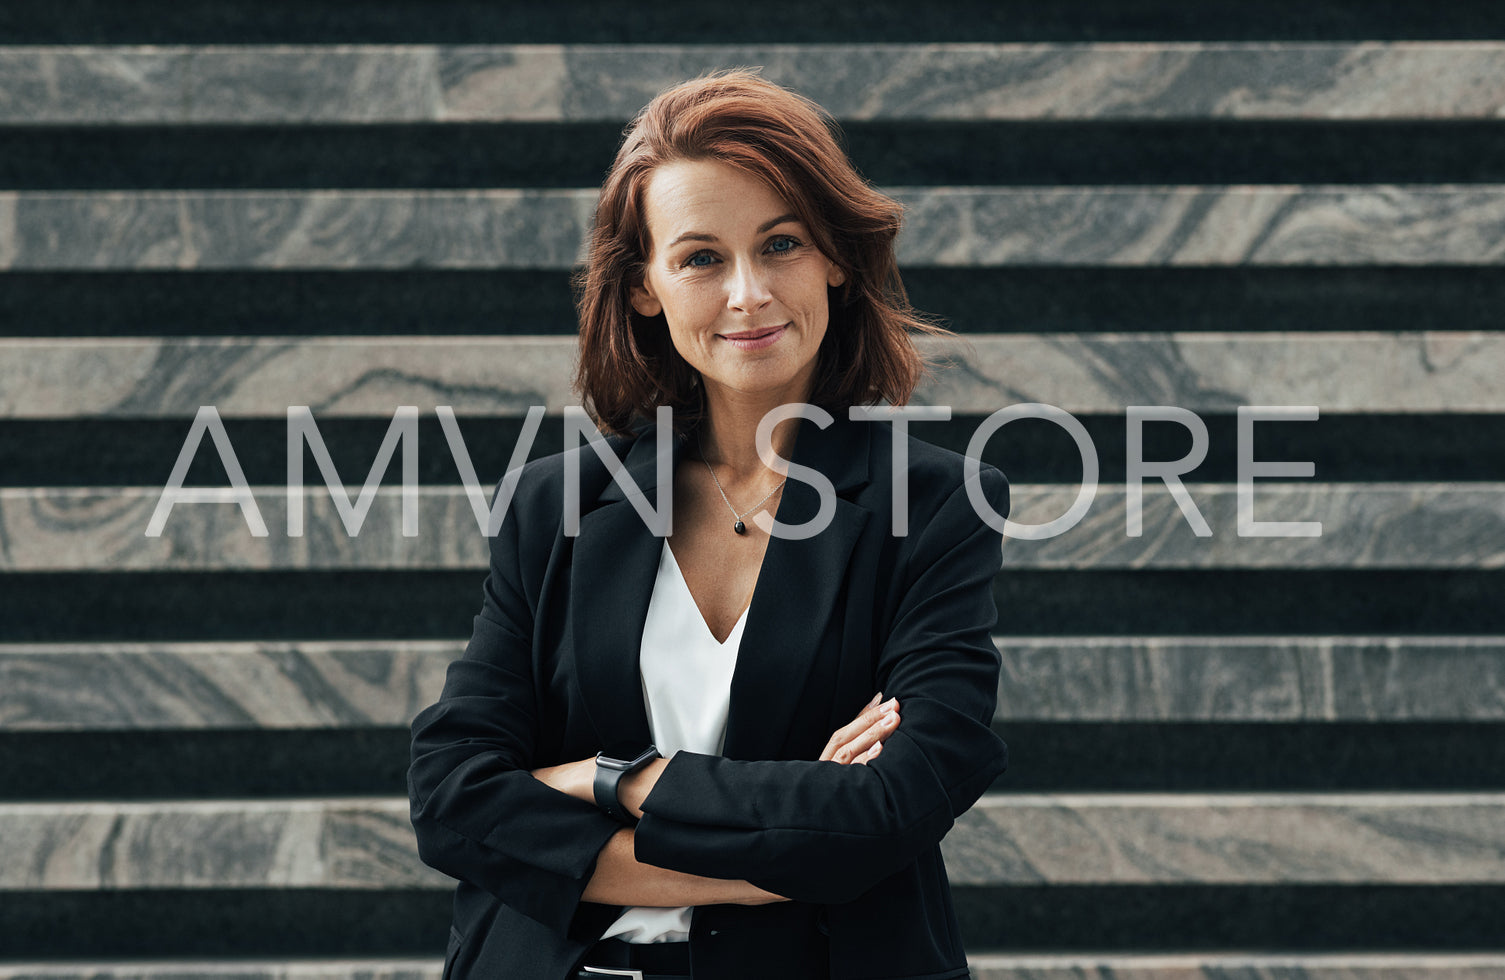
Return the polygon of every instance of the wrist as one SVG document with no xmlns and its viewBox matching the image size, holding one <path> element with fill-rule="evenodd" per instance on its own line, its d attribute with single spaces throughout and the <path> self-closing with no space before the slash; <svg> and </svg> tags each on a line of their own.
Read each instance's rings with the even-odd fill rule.
<svg viewBox="0 0 1505 980">
<path fill-rule="evenodd" d="M 640 819 L 643 814 L 642 804 L 651 792 L 659 777 L 668 764 L 668 760 L 664 758 L 656 758 L 637 771 L 623 777 L 618 786 L 618 796 L 622 806 L 634 817 Z"/>
<path fill-rule="evenodd" d="M 657 749 L 651 745 L 624 746 L 619 744 L 601 752 L 595 758 L 592 779 L 592 796 L 596 805 L 610 816 L 625 824 L 635 823 L 641 812 L 639 808 L 635 813 L 622 798 L 622 783 L 658 759 Z"/>
</svg>

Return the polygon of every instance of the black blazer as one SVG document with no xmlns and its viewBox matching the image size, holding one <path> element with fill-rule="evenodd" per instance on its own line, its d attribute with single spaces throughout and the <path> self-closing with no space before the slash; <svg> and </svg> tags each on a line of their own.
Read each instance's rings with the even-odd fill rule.
<svg viewBox="0 0 1505 980">
<path fill-rule="evenodd" d="M 747 880 L 793 900 L 762 906 L 696 906 L 690 940 L 695 975 L 713 978 L 949 978 L 969 975 L 939 847 L 941 837 L 1006 767 L 1006 747 L 992 729 L 1000 662 L 990 636 L 997 616 L 991 585 L 1001 562 L 1001 535 L 980 520 L 964 486 L 963 457 L 909 438 L 909 534 L 893 536 L 892 431 L 888 424 L 838 419 L 825 430 L 802 420 L 791 460 L 828 476 L 838 497 L 828 529 L 806 540 L 770 539 L 737 655 L 723 756 L 677 752 L 643 805 L 635 852 L 645 862 L 698 875 Z M 459 880 L 445 977 L 567 980 L 621 908 L 580 901 L 600 848 L 620 826 L 593 806 L 543 785 L 528 770 L 586 757 L 619 740 L 650 741 L 638 666 L 640 637 L 662 547 L 590 446 L 579 457 L 582 517 L 577 538 L 563 534 L 564 453 L 528 464 L 492 548 L 483 606 L 464 657 L 450 665 L 442 698 L 415 717 L 409 779 L 412 817 L 423 861 Z M 816 761 L 833 731 L 850 721 L 877 691 L 899 699 L 901 723 L 868 766 Z M 654 431 L 612 443 L 634 481 L 657 503 Z M 795 471 L 785 489 L 777 519 L 798 525 L 817 515 L 819 492 Z M 997 514 L 1008 513 L 1008 484 L 995 468 L 983 466 L 977 483 Z"/>
</svg>

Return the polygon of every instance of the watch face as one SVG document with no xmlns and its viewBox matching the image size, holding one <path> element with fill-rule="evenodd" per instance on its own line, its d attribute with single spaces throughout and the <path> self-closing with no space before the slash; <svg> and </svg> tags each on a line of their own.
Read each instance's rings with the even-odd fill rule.
<svg viewBox="0 0 1505 980">
<path fill-rule="evenodd" d="M 653 745 L 646 745 L 640 742 L 621 742 L 609 746 L 600 753 L 598 760 L 605 765 L 617 764 L 626 769 L 634 769 L 657 757 L 657 751 Z"/>
</svg>

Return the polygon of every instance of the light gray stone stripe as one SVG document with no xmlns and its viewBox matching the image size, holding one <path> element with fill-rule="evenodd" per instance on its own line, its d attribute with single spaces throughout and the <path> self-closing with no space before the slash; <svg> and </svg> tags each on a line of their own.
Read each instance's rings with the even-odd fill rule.
<svg viewBox="0 0 1505 980">
<path fill-rule="evenodd" d="M 289 406 L 308 405 L 317 419 L 340 417 L 390 418 L 399 405 L 413 405 L 429 417 L 437 405 L 451 406 L 459 416 L 521 416 L 535 404 L 556 415 L 580 401 L 570 383 L 578 348 L 575 337 L 507 336 L 503 337 L 191 338 L 0 338 L 0 418 L 192 418 L 202 404 L 215 406 L 221 417 L 285 418 Z M 1171 405 L 1202 413 L 1234 413 L 1239 405 L 1311 405 L 1321 412 L 1464 413 L 1505 411 L 1505 332 L 1325 333 L 982 334 L 923 344 L 938 365 L 933 377 L 921 386 L 913 403 L 950 406 L 954 415 L 987 415 L 1018 403 L 1040 402 L 1078 414 L 1124 414 L 1128 405 Z"/>
<path fill-rule="evenodd" d="M 1186 882 L 1256 884 L 1326 883 L 1499 884 L 1505 880 L 1505 793 L 1215 794 L 989 794 L 959 820 L 943 843 L 950 880 L 961 885 L 1062 883 L 1135 884 Z M 450 880 L 420 865 L 404 799 L 337 799 L 333 800 L 0 804 L 0 891 L 189 888 L 448 888 Z"/>
<path fill-rule="evenodd" d="M 1122 266 L 1496 265 L 1505 260 L 1505 185 L 1256 186 L 891 188 L 908 212 L 898 248 L 900 262 L 913 266 L 1101 265 Z M 568 268 L 577 262 L 596 196 L 595 190 L 484 190 L 124 191 L 0 192 L 0 269 L 74 270 L 133 269 Z"/>
<path fill-rule="evenodd" d="M 258 960 L 134 962 L 0 963 L 0 980 L 441 980 L 443 962 L 438 958 L 393 959 L 338 959 L 297 962 Z"/>
<path fill-rule="evenodd" d="M 1002 660 L 996 720 L 1002 725 L 1018 722 L 1498 722 L 1505 719 L 1505 640 L 1495 637 L 1017 637 L 995 636 Z M 0 644 L 0 731 L 82 731 L 406 727 L 418 710 L 437 699 L 448 663 L 463 654 L 464 641 L 242 642 L 53 644 Z"/>
<path fill-rule="evenodd" d="M 242 800 L 189 802 L 0 804 L 0 890 L 171 888 L 444 888 L 453 882 L 419 862 L 406 799 L 348 799 L 326 800 Z"/>
<path fill-rule="evenodd" d="M 461 416 L 524 416 L 531 405 L 544 405 L 554 414 L 580 402 L 570 384 L 578 344 L 574 337 L 509 336 L 488 338 L 132 338 L 0 339 L 0 418 L 193 417 L 201 405 L 214 405 L 221 417 L 285 417 L 289 406 L 307 405 L 317 419 L 343 416 L 392 417 L 398 406 L 412 404 L 431 417 L 435 406 L 447 405 Z"/>
<path fill-rule="evenodd" d="M 916 404 L 952 405 L 954 414 L 988 414 L 1015 403 L 1042 402 L 1075 413 L 1123 414 L 1129 405 L 1173 405 L 1194 411 L 1234 413 L 1239 405 L 1312 405 L 1322 412 L 1491 412 L 1505 409 L 1505 388 L 1498 380 L 1505 368 L 1505 333 L 1439 332 L 1072 334 L 973 335 L 928 346 L 939 362 L 933 379 L 921 387 Z"/>
<path fill-rule="evenodd" d="M 1505 565 L 1505 485 L 1482 483 L 1336 483 L 1255 481 L 1253 515 L 1258 522 L 1320 522 L 1320 537 L 1239 537 L 1236 488 L 1226 484 L 1185 484 L 1213 534 L 1198 539 L 1169 492 L 1144 486 L 1142 537 L 1126 534 L 1126 495 L 1121 485 L 1103 485 L 1085 519 L 1058 537 L 1037 541 L 1012 538 L 1004 543 L 1003 569 L 1019 568 L 1496 568 Z M 1078 493 L 1075 487 L 1025 486 L 1014 496 L 1017 512 L 1009 516 L 1022 524 L 1043 524 L 1066 513 Z"/>
<path fill-rule="evenodd" d="M 1075 722 L 1498 722 L 1505 719 L 1505 639 L 1494 637 L 999 637 L 994 637 L 1002 658 L 997 721 L 1004 726 L 1016 721 Z"/>
<path fill-rule="evenodd" d="M 81 644 L 0 644 L 0 731 L 70 731 L 328 728 L 408 726 L 416 712 L 439 698 L 447 664 L 463 654 L 464 642 L 399 640 L 374 642 L 237 642 Z"/>
<path fill-rule="evenodd" d="M 0 269 L 149 269 L 544 268 L 563 269 L 574 265 L 595 206 L 596 190 L 492 189 L 484 190 L 413 190 L 0 192 L 0 230 L 9 225 L 14 237 L 9 247 L 0 246 Z"/>
<path fill-rule="evenodd" d="M 942 844 L 952 884 L 1143 884 L 1160 883 L 1295 884 L 1299 883 L 1480 884 L 1505 882 L 1505 793 L 1218 794 L 988 794 L 958 822 Z"/>
<path fill-rule="evenodd" d="M 1231 954 L 1201 953 L 1146 955 L 1118 954 L 1022 954 L 981 952 L 968 957 L 974 980 L 1225 980 L 1496 980 L 1505 974 L 1505 955 L 1494 953 L 1344 953 Z M 341 960 L 297 962 L 270 961 L 0 964 L 0 980 L 439 980 L 443 963 L 437 959 Z"/>
<path fill-rule="evenodd" d="M 843 120 L 1221 119 L 1492 119 L 1505 113 L 1505 47 L 1497 42 L 1401 42 L 1341 43 L 859 44 L 770 45 L 212 46 L 52 46 L 0 47 L 0 123 L 322 123 L 538 121 L 625 121 L 663 88 L 711 69 L 761 65 L 767 77 L 808 95 Z"/>
<path fill-rule="evenodd" d="M 1494 953 L 1274 953 L 1195 953 L 1151 955 L 1079 954 L 1042 955 L 981 953 L 968 956 L 974 980 L 1220 980 L 1496 980 L 1505 974 L 1505 956 Z"/>
<path fill-rule="evenodd" d="M 1211 537 L 1197 538 L 1164 486 L 1144 486 L 1142 537 L 1126 535 L 1124 487 L 1103 485 L 1084 520 L 1061 535 L 1038 541 L 1010 538 L 1003 545 L 1003 569 L 1136 568 L 1494 568 L 1505 566 L 1505 485 L 1490 483 L 1286 483 L 1255 481 L 1254 516 L 1261 522 L 1322 522 L 1320 537 L 1239 537 L 1235 518 L 1236 494 L 1232 485 L 1187 483 L 1186 487 L 1213 532 Z M 268 536 L 255 538 L 236 503 L 177 503 L 157 538 L 144 535 L 162 492 L 161 488 L 0 488 L 0 571 L 182 571 L 312 569 L 483 569 L 488 549 L 470 500 L 456 487 L 419 488 L 419 534 L 406 538 L 400 532 L 400 489 L 379 490 L 356 536 L 350 536 L 329 494 L 310 473 L 305 512 L 306 534 L 288 537 L 285 487 L 252 488 Z M 1011 488 L 1014 521 L 1041 525 L 1065 513 L 1078 493 L 1074 486 L 1024 484 Z M 349 486 L 344 493 L 354 502 L 360 487 Z"/>
</svg>

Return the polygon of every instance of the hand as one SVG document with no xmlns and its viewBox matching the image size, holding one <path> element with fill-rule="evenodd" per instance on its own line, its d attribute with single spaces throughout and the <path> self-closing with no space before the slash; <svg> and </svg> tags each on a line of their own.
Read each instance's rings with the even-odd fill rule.
<svg viewBox="0 0 1505 980">
<path fill-rule="evenodd" d="M 853 721 L 839 729 L 832 735 L 820 757 L 820 761 L 834 761 L 844 764 L 865 764 L 878 755 L 882 748 L 883 740 L 897 728 L 900 719 L 896 697 L 880 703 L 882 696 L 880 691 Z"/>
</svg>

